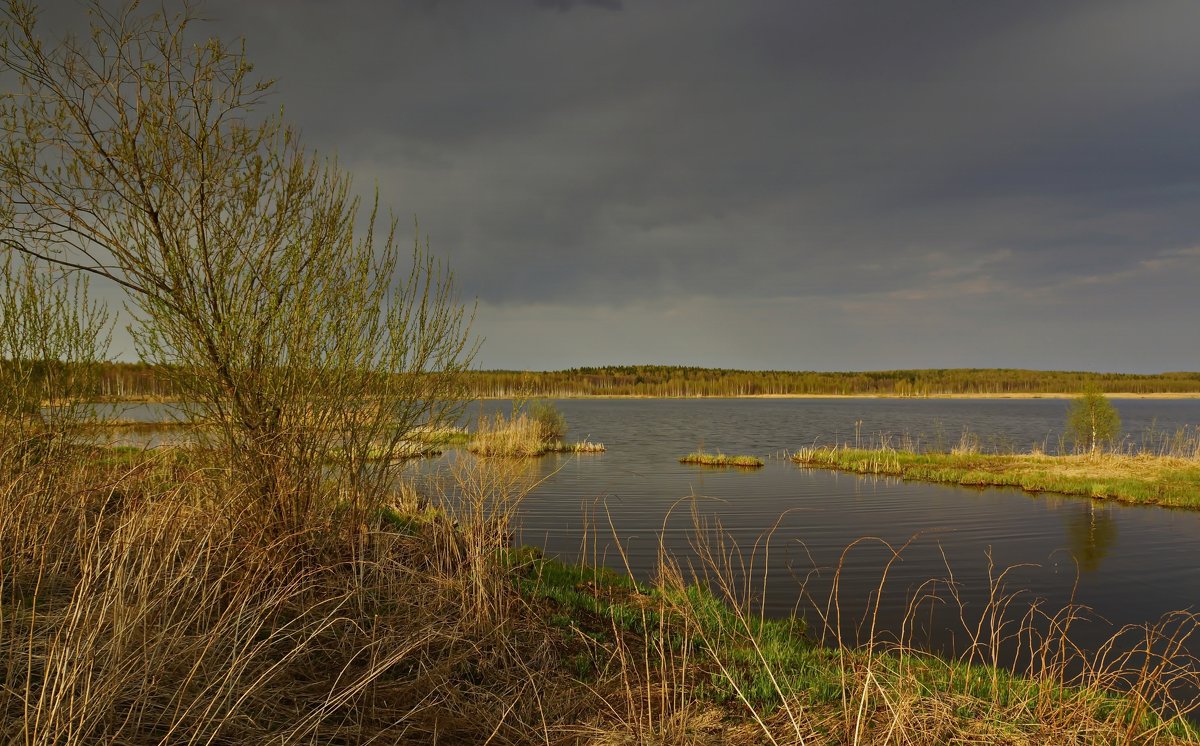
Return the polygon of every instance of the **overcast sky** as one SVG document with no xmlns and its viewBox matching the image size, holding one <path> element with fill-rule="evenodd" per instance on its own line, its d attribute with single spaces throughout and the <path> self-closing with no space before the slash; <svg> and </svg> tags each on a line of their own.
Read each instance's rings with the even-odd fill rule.
<svg viewBox="0 0 1200 746">
<path fill-rule="evenodd" d="M 945 2 L 512 0 L 442 1 L 213 0 L 204 6 L 218 35 L 243 38 L 260 74 L 278 79 L 276 98 L 311 146 L 336 156 L 364 191 L 379 185 L 382 201 L 406 221 L 416 215 L 435 252 L 450 259 L 466 299 L 477 299 L 482 368 L 553 369 L 610 362 L 823 370 L 946 367 L 1014 367 L 1129 371 L 1200 370 L 1200 4 L 1197 0 Z"/>
</svg>

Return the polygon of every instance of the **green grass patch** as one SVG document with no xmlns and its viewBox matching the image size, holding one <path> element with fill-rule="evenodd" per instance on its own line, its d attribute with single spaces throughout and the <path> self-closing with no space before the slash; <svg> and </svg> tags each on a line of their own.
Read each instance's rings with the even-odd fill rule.
<svg viewBox="0 0 1200 746">
<path fill-rule="evenodd" d="M 871 707 L 916 697 L 959 705 L 954 717 L 962 723 L 975 723 L 1003 711 L 1017 733 L 1020 724 L 1044 721 L 1047 706 L 1074 712 L 1085 710 L 1098 720 L 1123 724 L 1134 718 L 1150 729 L 1163 724 L 1155 715 L 1129 699 L 1102 690 L 1065 687 L 1055 678 L 1028 679 L 988 666 L 951 660 L 886 644 L 870 648 L 825 648 L 806 636 L 805 622 L 796 618 L 765 619 L 753 613 L 739 612 L 708 589 L 695 584 L 684 587 L 642 584 L 610 569 L 567 563 L 544 557 L 536 547 L 510 549 L 505 559 L 522 594 L 533 602 L 566 640 L 597 640 L 599 650 L 611 650 L 614 634 L 623 636 L 665 673 L 669 665 L 686 658 L 695 696 L 714 703 L 744 703 L 763 712 L 788 701 L 817 709 L 835 708 L 868 692 Z M 609 659 L 580 648 L 568 655 L 569 667 L 583 678 L 601 669 Z M 1196 730 L 1181 719 L 1166 725 L 1167 732 L 1185 739 L 1196 739 Z"/>
<path fill-rule="evenodd" d="M 1049 492 L 1137 503 L 1200 509 L 1200 460 L 1148 455 L 1096 454 L 1055 456 L 1040 454 L 920 453 L 899 450 L 820 447 L 799 450 L 792 458 L 798 465 L 897 477 L 905 479 L 973 486 L 1012 486 L 1031 492 Z"/>
<path fill-rule="evenodd" d="M 754 706 L 775 707 L 786 697 L 802 691 L 820 691 L 831 697 L 840 692 L 828 663 L 818 663 L 832 654 L 804 637 L 805 625 L 800 619 L 765 620 L 752 616 L 743 618 L 708 590 L 694 584 L 684 589 L 666 589 L 635 582 L 626 575 L 606 568 L 566 563 L 543 557 L 537 549 L 526 547 L 510 551 L 509 560 L 516 571 L 514 576 L 523 595 L 549 605 L 548 615 L 555 626 L 576 637 L 582 635 L 611 644 L 614 631 L 649 639 L 649 647 L 663 655 L 687 653 L 696 667 L 694 672 L 705 677 L 701 690 L 714 702 L 732 701 L 740 689 Z M 773 683 L 772 672 L 788 671 L 782 690 Z"/>
</svg>

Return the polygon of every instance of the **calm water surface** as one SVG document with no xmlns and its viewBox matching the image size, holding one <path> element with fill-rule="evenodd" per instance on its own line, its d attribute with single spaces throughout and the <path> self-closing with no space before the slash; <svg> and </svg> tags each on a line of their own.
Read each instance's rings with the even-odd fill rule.
<svg viewBox="0 0 1200 746">
<path fill-rule="evenodd" d="M 875 537 L 849 551 L 843 563 L 841 602 L 844 618 L 860 618 L 891 553 L 881 542 L 905 549 L 891 569 L 883 598 L 881 626 L 897 629 L 908 599 L 929 579 L 953 577 L 970 616 L 981 608 L 992 576 L 1010 567 L 1006 586 L 1055 609 L 1074 598 L 1114 625 L 1149 622 L 1174 609 L 1200 609 L 1200 513 L 1025 493 L 1015 489 L 976 489 L 908 482 L 797 467 L 783 453 L 816 442 L 853 442 L 856 437 L 906 434 L 922 443 L 956 442 L 964 427 L 980 435 L 984 445 L 1019 448 L 1057 441 L 1068 403 L 1063 400 L 613 400 L 559 400 L 573 439 L 589 438 L 607 444 L 606 454 L 547 457 L 534 463 L 546 480 L 522 503 L 521 538 L 567 559 L 577 558 L 586 541 L 586 557 L 648 577 L 654 571 L 660 541 L 685 562 L 693 556 L 694 512 L 720 525 L 749 561 L 757 541 L 755 567 L 767 569 L 766 593 L 759 596 L 768 614 L 814 613 L 805 598 L 827 599 L 834 571 L 848 545 L 863 537 Z M 1128 434 L 1200 423 L 1199 400 L 1115 400 Z M 699 447 L 768 458 L 760 471 L 716 470 L 678 464 L 677 458 Z M 922 643 L 944 648 L 959 640 L 954 625 L 935 615 L 916 633 Z M 763 536 L 774 525 L 767 554 L 762 547 Z M 507 408 L 507 403 L 488 402 L 482 409 Z"/>
</svg>

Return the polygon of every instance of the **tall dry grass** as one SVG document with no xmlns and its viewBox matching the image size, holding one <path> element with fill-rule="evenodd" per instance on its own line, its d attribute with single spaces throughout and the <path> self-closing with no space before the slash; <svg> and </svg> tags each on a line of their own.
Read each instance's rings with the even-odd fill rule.
<svg viewBox="0 0 1200 746">
<path fill-rule="evenodd" d="M 1180 426 L 1170 430 L 1159 428 L 1157 423 L 1153 423 L 1136 436 L 1131 436 L 1122 444 L 1126 453 L 1139 453 L 1171 458 L 1200 460 L 1200 426 Z"/>
<path fill-rule="evenodd" d="M 498 464 L 457 473 L 464 507 L 449 517 L 435 512 L 406 512 L 412 519 L 358 523 L 336 519 L 336 512 L 291 536 L 262 530 L 262 520 L 236 492 L 237 486 L 222 478 L 219 458 L 175 450 L 109 468 L 81 458 L 39 471 L 25 468 L 7 474 L 0 496 L 0 740 L 32 744 L 299 743 L 529 743 L 530 733 L 550 733 L 589 701 L 589 692 L 563 673 L 554 639 L 504 576 L 502 527 L 520 476 L 498 473 Z M 408 488 L 395 496 L 407 509 L 422 499 Z"/>
<path fill-rule="evenodd" d="M 544 406 L 530 414 L 524 411 L 514 412 L 510 418 L 501 413 L 496 413 L 491 417 L 481 416 L 467 447 L 471 453 L 484 457 L 526 458 L 553 453 L 600 453 L 606 450 L 604 444 L 590 441 L 568 442 L 562 440 L 565 426 L 561 415 L 551 406 Z"/>
<path fill-rule="evenodd" d="M 549 442 L 542 437 L 542 429 L 538 422 L 524 412 L 516 413 L 509 419 L 500 412 L 491 417 L 480 416 L 473 438 L 467 448 L 473 453 L 481 456 L 530 457 L 544 455 L 549 449 Z"/>
</svg>

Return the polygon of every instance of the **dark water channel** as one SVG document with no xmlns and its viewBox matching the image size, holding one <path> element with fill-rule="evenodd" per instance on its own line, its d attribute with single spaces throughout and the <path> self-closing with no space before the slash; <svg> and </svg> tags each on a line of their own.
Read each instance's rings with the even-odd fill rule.
<svg viewBox="0 0 1200 746">
<path fill-rule="evenodd" d="M 1062 400 L 564 400 L 556 403 L 569 421 L 569 438 L 605 442 L 606 454 L 546 457 L 536 463 L 545 480 L 521 505 L 521 539 L 567 559 L 578 558 L 588 536 L 586 556 L 647 578 L 656 566 L 660 542 L 685 562 L 694 557 L 694 512 L 721 526 L 747 559 L 759 543 L 754 567 L 767 570 L 766 591 L 758 596 L 769 616 L 800 612 L 816 622 L 811 599 L 824 607 L 839 560 L 842 629 L 851 636 L 874 596 L 892 547 L 907 546 L 891 569 L 879 613 L 879 628 L 898 634 L 908 601 L 931 579 L 953 578 L 969 619 L 982 610 L 994 578 L 1007 568 L 1006 589 L 1021 593 L 1014 611 L 1037 599 L 1050 611 L 1074 600 L 1108 623 L 1078 628 L 1084 644 L 1093 644 L 1119 625 L 1149 623 L 1176 609 L 1200 610 L 1200 513 L 1025 493 L 1019 490 L 959 488 L 801 468 L 787 460 L 783 452 L 817 442 L 868 440 L 883 432 L 931 444 L 940 438 L 955 443 L 965 427 L 978 434 L 983 444 L 1020 450 L 1057 441 L 1068 403 Z M 1116 400 L 1126 431 L 1136 437 L 1150 426 L 1167 430 L 1200 422 L 1200 400 Z M 917 613 L 913 642 L 940 649 L 961 648 L 965 638 L 957 602 Z M 718 470 L 678 464 L 679 456 L 699 448 L 763 456 L 767 466 L 756 471 Z M 767 553 L 762 537 L 773 526 Z M 848 544 L 872 536 L 845 554 Z M 508 407 L 493 401 L 483 409 Z"/>
</svg>

